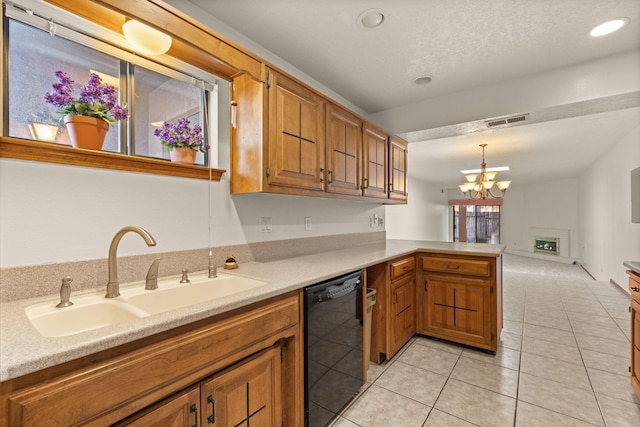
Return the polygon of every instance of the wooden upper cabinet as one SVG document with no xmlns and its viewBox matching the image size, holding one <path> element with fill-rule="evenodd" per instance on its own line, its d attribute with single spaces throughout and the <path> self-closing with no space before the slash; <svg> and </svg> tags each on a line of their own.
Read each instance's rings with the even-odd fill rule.
<svg viewBox="0 0 640 427">
<path fill-rule="evenodd" d="M 360 189 L 362 161 L 361 153 L 362 147 L 362 121 L 354 115 L 331 103 L 327 103 L 326 110 L 326 167 L 327 171 L 326 192 L 354 195 L 361 195 Z"/>
<path fill-rule="evenodd" d="M 408 146 L 407 142 L 395 136 L 391 136 L 389 139 L 389 170 L 390 174 L 389 179 L 389 199 L 407 200 L 407 156 Z"/>
<path fill-rule="evenodd" d="M 388 137 L 386 132 L 370 124 L 365 122 L 363 129 L 363 182 L 362 187 L 364 196 L 378 198 L 388 199 Z"/>
<path fill-rule="evenodd" d="M 269 185 L 278 185 L 324 191 L 324 100 L 318 95 L 283 75 L 270 71 L 269 88 L 269 158 L 267 176 Z"/>
<path fill-rule="evenodd" d="M 354 113 L 324 97 L 293 78 L 265 67 L 264 72 L 265 82 L 259 82 L 246 75 L 235 76 L 232 83 L 231 156 L 230 194 L 254 193 L 258 192 L 364 200 L 393 204 L 407 202 L 406 183 L 407 148 L 403 140 L 393 136 L 393 148 L 390 154 L 390 139 L 387 132 L 365 121 Z M 393 159 L 394 169 L 390 171 L 390 155 Z M 389 185 L 393 176 L 393 187 Z"/>
</svg>

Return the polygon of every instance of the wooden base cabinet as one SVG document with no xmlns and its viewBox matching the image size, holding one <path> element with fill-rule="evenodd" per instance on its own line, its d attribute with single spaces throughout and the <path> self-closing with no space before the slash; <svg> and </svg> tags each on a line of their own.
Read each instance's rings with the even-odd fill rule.
<svg viewBox="0 0 640 427">
<path fill-rule="evenodd" d="M 370 357 L 373 362 L 380 363 L 396 354 L 416 332 L 415 269 L 415 256 L 411 255 L 367 268 L 367 287 L 376 289 L 377 302 L 373 307 L 372 320 L 371 353 Z"/>
<path fill-rule="evenodd" d="M 422 334 L 492 351 L 497 351 L 502 322 L 502 296 L 500 259 L 492 258 L 435 254 L 420 254 L 420 279 L 417 286 L 418 317 L 417 332 Z"/>
<path fill-rule="evenodd" d="M 201 386 L 201 406 L 204 412 L 202 426 L 213 424 L 220 427 L 248 426 L 282 426 L 282 390 L 280 382 L 281 371 L 280 362 L 281 355 L 280 346 L 263 352 L 238 366 L 234 366 L 215 376 L 211 380 L 203 382 Z"/>
<path fill-rule="evenodd" d="M 630 270 L 627 272 L 629 276 L 629 289 L 632 295 L 631 308 L 631 365 L 630 369 L 631 377 L 631 385 L 640 397 L 640 274 L 634 272 Z"/>
<path fill-rule="evenodd" d="M 245 426 L 266 427 L 282 425 L 282 391 L 280 381 L 280 371 L 281 347 L 277 345 L 230 367 L 193 387 L 118 423 L 113 427 L 136 427 L 167 426 L 176 427 L 207 426 L 226 427 Z"/>
<path fill-rule="evenodd" d="M 225 313 L 41 371 L 1 383 L 0 427 L 64 425 L 208 426 L 250 425 L 255 426 L 296 426 L 304 423 L 301 304 L 300 292 L 290 294 Z"/>
</svg>

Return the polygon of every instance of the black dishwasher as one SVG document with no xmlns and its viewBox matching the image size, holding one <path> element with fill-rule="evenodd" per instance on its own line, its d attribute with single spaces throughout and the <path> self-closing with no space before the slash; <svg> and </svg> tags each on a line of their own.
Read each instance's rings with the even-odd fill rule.
<svg viewBox="0 0 640 427">
<path fill-rule="evenodd" d="M 363 277 L 362 269 L 305 288 L 305 320 L 304 324 L 305 364 L 305 427 L 323 427 L 329 424 L 354 397 L 363 385 Z"/>
</svg>

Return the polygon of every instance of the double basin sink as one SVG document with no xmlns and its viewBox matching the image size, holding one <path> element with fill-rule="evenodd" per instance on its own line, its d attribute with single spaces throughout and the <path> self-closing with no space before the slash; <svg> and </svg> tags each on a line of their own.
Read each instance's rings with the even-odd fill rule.
<svg viewBox="0 0 640 427">
<path fill-rule="evenodd" d="M 262 286 L 267 282 L 239 276 L 219 275 L 215 278 L 209 278 L 206 273 L 190 275 L 190 283 L 179 283 L 181 277 L 171 277 L 158 280 L 158 290 L 144 290 L 144 284 L 122 285 L 120 289 L 120 296 L 115 298 L 104 298 L 104 292 L 79 295 L 75 297 L 71 295 L 72 306 L 60 308 L 56 307 L 57 301 L 34 304 L 26 308 L 25 312 L 32 325 L 43 337 L 59 337 L 72 335 L 161 313 L 220 298 Z"/>
</svg>

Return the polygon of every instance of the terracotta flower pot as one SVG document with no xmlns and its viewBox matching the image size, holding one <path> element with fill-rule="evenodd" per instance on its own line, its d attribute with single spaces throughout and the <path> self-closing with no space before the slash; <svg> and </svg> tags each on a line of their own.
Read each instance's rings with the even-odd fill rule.
<svg viewBox="0 0 640 427">
<path fill-rule="evenodd" d="M 191 164 L 195 164 L 195 159 L 197 151 L 189 148 L 174 148 L 170 153 L 171 161 L 176 163 Z"/>
<path fill-rule="evenodd" d="M 64 117 L 64 123 L 67 130 L 73 147 L 94 150 L 101 150 L 109 127 L 109 125 L 106 121 L 92 117 L 76 115 L 68 115 Z"/>
</svg>

